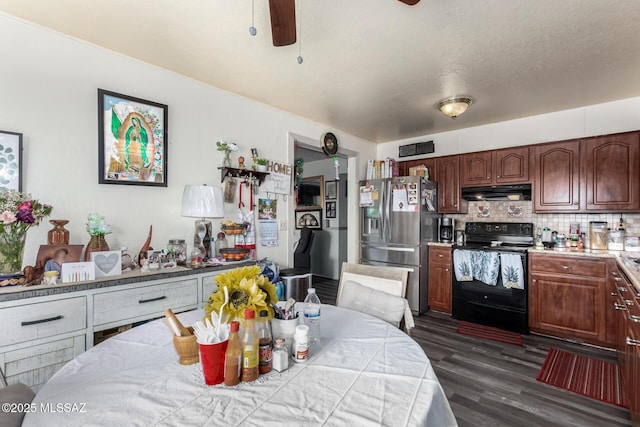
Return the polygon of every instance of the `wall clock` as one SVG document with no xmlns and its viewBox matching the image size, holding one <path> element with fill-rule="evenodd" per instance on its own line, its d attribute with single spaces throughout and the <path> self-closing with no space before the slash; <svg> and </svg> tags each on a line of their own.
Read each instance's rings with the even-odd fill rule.
<svg viewBox="0 0 640 427">
<path fill-rule="evenodd" d="M 336 154 L 338 150 L 338 142 L 337 138 L 333 133 L 327 132 L 321 137 L 322 148 L 325 154 L 329 156 L 332 156 Z"/>
</svg>

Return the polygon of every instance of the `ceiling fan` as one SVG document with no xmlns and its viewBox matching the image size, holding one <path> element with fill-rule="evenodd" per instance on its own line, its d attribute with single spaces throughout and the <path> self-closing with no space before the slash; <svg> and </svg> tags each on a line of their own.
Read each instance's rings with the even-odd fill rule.
<svg viewBox="0 0 640 427">
<path fill-rule="evenodd" d="M 269 0 L 273 44 L 277 47 L 290 45 L 296 43 L 296 27 L 295 4 L 295 0 Z M 397 0 L 411 6 L 416 4 L 421 0 Z"/>
</svg>

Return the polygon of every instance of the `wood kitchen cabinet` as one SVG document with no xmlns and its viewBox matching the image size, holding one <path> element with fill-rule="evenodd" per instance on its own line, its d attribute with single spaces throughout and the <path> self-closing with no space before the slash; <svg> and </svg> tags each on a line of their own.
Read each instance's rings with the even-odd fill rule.
<svg viewBox="0 0 640 427">
<path fill-rule="evenodd" d="M 575 140 L 556 143 L 531 146 L 534 165 L 534 187 L 533 204 L 535 212 L 576 212 L 580 210 L 580 146 Z"/>
<path fill-rule="evenodd" d="M 594 344 L 607 345 L 606 316 L 606 281 L 607 265 L 606 260 L 596 258 L 531 254 L 529 258 L 530 283 L 529 292 L 529 322 L 531 331 L 545 334 L 574 339 L 579 339 Z"/>
<path fill-rule="evenodd" d="M 640 132 L 632 132 L 585 139 L 580 142 L 582 150 L 582 161 L 585 178 L 586 200 L 585 210 L 589 212 L 598 211 L 640 211 Z"/>
<path fill-rule="evenodd" d="M 451 293 L 452 281 L 452 251 L 450 247 L 445 247 L 429 246 L 429 253 L 428 295 L 428 303 L 431 310 L 447 313 L 451 315 L 452 309 Z"/>
<path fill-rule="evenodd" d="M 460 156 L 457 155 L 453 156 L 436 157 L 436 181 L 438 184 L 438 213 L 466 213 L 468 209 L 467 201 L 462 199 L 461 194 L 460 171 Z"/>
<path fill-rule="evenodd" d="M 436 181 L 436 158 L 425 158 L 421 159 L 406 161 L 399 163 L 399 176 L 406 176 L 410 175 L 409 170 L 410 168 L 423 165 L 428 168 L 429 176 L 429 180 Z"/>
<path fill-rule="evenodd" d="M 461 186 L 468 186 L 491 185 L 524 183 L 529 182 L 529 147 L 520 147 L 466 154 L 461 156 Z"/>
</svg>

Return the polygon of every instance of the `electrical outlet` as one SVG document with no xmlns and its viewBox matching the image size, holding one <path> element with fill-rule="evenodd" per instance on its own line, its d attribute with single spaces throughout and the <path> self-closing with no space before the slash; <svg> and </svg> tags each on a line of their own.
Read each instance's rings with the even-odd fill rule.
<svg viewBox="0 0 640 427">
<path fill-rule="evenodd" d="M 280 220 L 279 229 L 282 231 L 286 231 L 287 229 L 287 221 L 285 220 Z"/>
</svg>

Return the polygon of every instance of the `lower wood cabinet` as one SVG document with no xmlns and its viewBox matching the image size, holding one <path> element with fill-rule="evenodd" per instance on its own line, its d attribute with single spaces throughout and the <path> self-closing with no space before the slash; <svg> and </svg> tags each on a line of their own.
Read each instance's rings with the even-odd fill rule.
<svg viewBox="0 0 640 427">
<path fill-rule="evenodd" d="M 430 309 L 432 310 L 451 314 L 452 308 L 451 296 L 452 278 L 452 249 L 449 247 L 443 247 L 431 246 L 429 249 L 429 263 L 428 286 L 428 301 Z"/>
<path fill-rule="evenodd" d="M 568 256 L 543 255 L 531 254 L 529 258 L 529 270 L 530 274 L 529 287 L 529 323 L 531 331 L 556 336 L 579 340 L 598 345 L 607 345 L 606 314 L 606 281 L 607 261 L 597 258 L 579 258 Z M 582 263 L 586 268 L 579 268 Z"/>
</svg>

